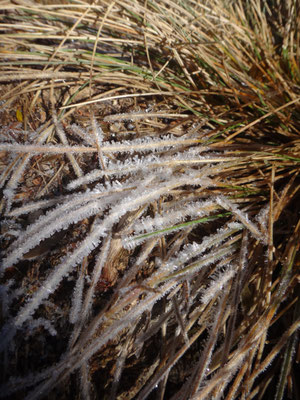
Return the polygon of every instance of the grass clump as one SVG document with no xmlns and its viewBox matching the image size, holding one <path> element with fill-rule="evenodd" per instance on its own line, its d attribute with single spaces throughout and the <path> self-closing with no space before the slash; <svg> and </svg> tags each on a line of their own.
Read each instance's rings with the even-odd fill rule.
<svg viewBox="0 0 300 400">
<path fill-rule="evenodd" d="M 1 5 L 1 141 L 0 146 L 2 199 L 0 205 L 2 216 L 1 316 L 2 398 L 167 399 L 279 399 L 300 397 L 296 379 L 299 314 L 299 165 L 300 159 L 299 120 L 299 6 L 298 1 L 178 1 L 53 2 L 20 0 L 17 5 L 10 2 Z"/>
</svg>

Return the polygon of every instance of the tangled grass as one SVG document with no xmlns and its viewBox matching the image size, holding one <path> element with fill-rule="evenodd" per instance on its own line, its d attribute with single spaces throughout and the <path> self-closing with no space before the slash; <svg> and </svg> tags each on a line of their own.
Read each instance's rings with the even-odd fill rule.
<svg viewBox="0 0 300 400">
<path fill-rule="evenodd" d="M 60 2 L 20 0 L 1 2 L 1 141 L 0 145 L 2 238 L 1 295 L 1 398 L 28 399 L 194 399 L 283 399 L 300 397 L 296 379 L 299 356 L 295 356 L 300 322 L 299 277 L 299 173 L 300 151 L 299 128 L 300 71 L 299 0 L 193 1 L 130 1 Z"/>
</svg>

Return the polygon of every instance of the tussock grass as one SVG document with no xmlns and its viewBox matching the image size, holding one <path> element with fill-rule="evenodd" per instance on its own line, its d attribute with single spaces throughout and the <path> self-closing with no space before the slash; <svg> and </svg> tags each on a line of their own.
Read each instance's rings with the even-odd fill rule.
<svg viewBox="0 0 300 400">
<path fill-rule="evenodd" d="M 0 30 L 1 132 L 0 155 L 2 199 L 0 205 L 2 222 L 1 315 L 2 398 L 165 399 L 273 399 L 296 398 L 300 396 L 296 380 L 299 315 L 299 239 L 300 85 L 299 0 L 193 1 L 129 1 L 61 2 L 21 1 L 1 3 Z"/>
</svg>

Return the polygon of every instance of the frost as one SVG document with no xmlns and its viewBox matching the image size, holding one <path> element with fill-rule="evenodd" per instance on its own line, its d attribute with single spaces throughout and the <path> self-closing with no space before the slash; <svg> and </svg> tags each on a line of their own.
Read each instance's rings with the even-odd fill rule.
<svg viewBox="0 0 300 400">
<path fill-rule="evenodd" d="M 209 249 L 213 246 L 217 246 L 221 244 L 224 240 L 228 239 L 232 235 L 242 229 L 242 225 L 237 223 L 232 223 L 227 226 L 221 229 L 215 235 L 205 236 L 200 244 L 196 243 L 192 243 L 185 246 L 183 248 L 176 256 L 172 258 L 166 263 L 162 266 L 162 270 L 166 272 L 176 270 L 180 264 L 182 265 L 195 257 L 199 257 L 201 254 Z"/>
<path fill-rule="evenodd" d="M 11 306 L 12 301 L 24 293 L 24 288 L 20 287 L 14 290 L 11 288 L 15 285 L 15 281 L 11 279 L 7 281 L 5 285 L 0 285 L 0 297 L 1 301 L 2 317 L 6 318 L 9 314 L 10 304 Z"/>
<path fill-rule="evenodd" d="M 225 271 L 220 272 L 215 278 L 210 285 L 205 291 L 201 298 L 202 303 L 207 304 L 208 304 L 211 299 L 213 298 L 226 287 L 227 283 L 235 276 L 236 272 L 232 267 L 227 267 Z"/>
<path fill-rule="evenodd" d="M 86 144 L 92 146 L 93 146 L 95 145 L 95 141 L 86 130 L 82 129 L 81 127 L 76 124 L 72 124 L 71 127 L 72 131 L 76 134 L 82 139 L 83 139 Z"/>
<path fill-rule="evenodd" d="M 134 233 L 136 234 L 123 238 L 124 248 L 132 249 L 142 243 L 148 238 L 160 237 L 182 229 L 186 229 L 190 228 L 190 224 L 196 225 L 206 221 L 193 221 L 194 218 L 205 217 L 209 216 L 216 208 L 214 201 L 208 201 L 204 202 L 197 202 L 184 205 L 180 210 L 174 209 L 167 210 L 163 215 L 159 215 L 153 218 L 148 216 L 137 221 L 133 226 Z M 184 222 L 188 217 L 193 219 L 186 225 L 180 223 Z M 139 233 L 144 232 L 145 234 Z"/>
<path fill-rule="evenodd" d="M 56 330 L 50 322 L 50 321 L 43 318 L 39 318 L 37 319 L 31 319 L 27 325 L 27 332 L 31 334 L 32 334 L 35 329 L 41 326 L 49 332 L 52 336 L 56 336 L 57 335 L 57 331 Z"/>
<path fill-rule="evenodd" d="M 102 247 L 96 262 L 91 280 L 91 284 L 84 301 L 83 312 L 82 311 L 83 316 L 82 319 L 84 320 L 88 318 L 92 305 L 92 301 L 97 283 L 100 278 L 103 267 L 105 264 L 108 254 L 110 246 L 111 241 L 111 237 L 112 236 L 108 235 Z"/>
<path fill-rule="evenodd" d="M 74 291 L 72 302 L 72 306 L 70 312 L 70 317 L 69 315 L 70 322 L 74 324 L 78 321 L 82 307 L 82 302 L 84 283 L 84 276 L 81 272 L 79 277 L 80 278 L 78 278 L 75 286 Z"/>
<path fill-rule="evenodd" d="M 58 206 L 53 210 L 40 217 L 34 224 L 30 225 L 20 238 L 13 243 L 10 254 L 3 260 L 3 267 L 6 268 L 16 263 L 24 254 L 37 245 L 44 239 L 51 236 L 54 233 L 65 228 L 70 224 L 75 223 L 83 219 L 98 213 L 109 205 L 113 197 L 104 199 L 100 202 L 97 198 L 100 196 L 96 193 L 88 193 L 81 195 L 77 195 L 71 198 L 66 204 Z M 113 196 L 119 197 L 121 195 L 117 193 Z"/>
<path fill-rule="evenodd" d="M 238 207 L 229 200 L 226 198 L 221 196 L 216 198 L 216 202 L 221 206 L 226 209 L 232 211 L 233 213 L 240 221 L 245 227 L 249 229 L 249 230 L 255 238 L 261 241 L 265 244 L 269 243 L 267 237 L 262 235 L 257 226 L 252 222 L 250 220 L 247 214 L 243 213 L 242 211 L 238 209 Z"/>
<path fill-rule="evenodd" d="M 160 229 L 185 220 L 187 216 L 194 218 L 208 215 L 216 209 L 215 203 L 211 200 L 204 202 L 197 202 L 189 203 L 184 206 L 179 210 L 175 208 L 166 211 L 163 215 L 159 215 L 154 218 L 151 218 L 148 216 L 139 220 L 133 227 L 133 228 L 136 233 L 141 232 L 148 232 L 155 229 Z"/>
<path fill-rule="evenodd" d="M 46 372 L 40 382 L 28 375 L 28 380 L 20 381 L 21 387 L 35 386 L 26 399 L 37 399 L 48 392 L 61 378 L 79 369 L 82 395 L 87 398 L 92 394 L 89 376 L 89 361 L 93 355 L 122 332 L 130 332 L 133 341 L 125 342 L 116 366 L 111 396 L 115 397 L 128 350 L 133 348 L 136 355 L 141 351 L 143 343 L 169 324 L 174 324 L 174 344 L 183 338 L 186 347 L 190 346 L 189 328 L 198 318 L 192 321 L 189 311 L 193 299 L 202 294 L 201 300 L 208 303 L 224 291 L 236 272 L 228 264 L 236 249 L 235 240 L 246 226 L 256 238 L 261 234 L 245 213 L 240 211 L 229 199 L 207 195 L 210 189 L 214 190 L 216 184 L 215 175 L 235 161 L 234 157 L 224 157 L 205 146 L 199 146 L 199 133 L 179 137 L 172 135 L 157 137 L 148 136 L 115 142 L 108 142 L 96 120 L 92 117 L 92 125 L 87 131 L 72 125 L 73 132 L 85 141 L 85 146 L 71 146 L 55 114 L 53 118 L 57 136 L 61 143 L 54 146 L 40 143 L 15 145 L 14 152 L 28 152 L 28 160 L 34 153 L 48 152 L 66 154 L 73 166 L 76 178 L 67 185 L 68 191 L 81 187 L 80 191 L 48 200 L 41 200 L 16 207 L 6 212 L 6 217 L 16 221 L 24 215 L 42 210 L 42 215 L 24 230 L 20 229 L 16 238 L 6 251 L 2 271 L 16 264 L 26 253 L 57 232 L 68 229 L 73 225 L 85 221 L 86 237 L 78 239 L 76 246 L 66 250 L 58 261 L 38 283 L 33 292 L 21 294 L 26 300 L 10 314 L 10 303 L 22 293 L 0 287 L 6 321 L 0 334 L 2 351 L 10 347 L 17 332 L 25 331 L 28 335 L 33 334 L 41 327 L 54 336 L 59 326 L 56 319 L 52 324 L 49 317 L 43 319 L 43 311 L 47 308 L 58 310 L 58 289 L 64 279 L 74 286 L 69 307 L 67 311 L 72 328 L 68 337 L 68 348 L 53 374 Z M 93 306 L 96 302 L 96 287 L 104 269 L 111 267 L 118 271 L 119 253 L 125 251 L 129 261 L 125 271 L 120 273 L 111 301 L 99 312 L 94 313 Z M 239 222 L 225 223 L 221 228 L 202 235 L 194 242 L 184 240 L 185 230 L 192 232 L 193 228 L 214 218 L 218 219 L 223 208 L 232 212 Z M 93 153 L 98 155 L 99 167 L 83 175 L 73 154 Z M 211 267 L 221 271 L 203 293 L 193 286 L 203 271 L 208 273 Z M 157 316 L 153 315 L 153 306 L 163 299 L 165 304 L 164 312 Z M 146 315 L 149 324 L 146 329 L 139 333 L 135 329 Z M 147 267 L 153 268 L 153 272 L 139 284 L 140 276 Z M 164 247 L 164 241 L 168 244 L 171 232 L 174 238 L 171 247 Z M 5 193 L 13 200 L 13 193 L 8 185 Z M 139 253 L 132 251 L 137 245 L 141 245 Z M 114 246 L 116 240 L 125 246 Z M 244 248 L 243 261 L 248 254 Z M 204 360 L 208 367 L 210 358 Z M 168 373 L 170 365 L 161 376 Z M 202 290 L 204 284 L 197 283 Z"/>
</svg>

